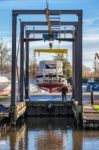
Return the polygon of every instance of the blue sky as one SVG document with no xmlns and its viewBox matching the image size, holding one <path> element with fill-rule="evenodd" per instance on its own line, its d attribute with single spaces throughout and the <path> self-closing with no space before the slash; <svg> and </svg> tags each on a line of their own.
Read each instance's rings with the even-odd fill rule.
<svg viewBox="0 0 99 150">
<path fill-rule="evenodd" d="M 83 11 L 83 62 L 85 65 L 90 67 L 93 68 L 94 53 L 99 52 L 99 1 L 97 0 L 48 0 L 50 9 L 82 9 Z M 46 0 L 0 0 L 0 37 L 3 37 L 4 41 L 8 43 L 9 47 L 11 47 L 11 19 L 12 21 L 11 13 L 13 9 L 45 9 L 46 5 Z M 68 43 L 63 43 L 63 42 L 59 45 L 56 41 L 54 44 L 55 47 L 65 47 L 69 49 L 69 52 L 68 59 L 71 60 L 71 45 Z M 30 54 L 32 53 L 32 49 L 41 47 L 48 47 L 48 42 L 44 43 L 42 42 L 40 43 L 36 42 L 30 44 L 31 53 Z M 31 17 L 29 17 L 30 21 L 32 19 L 36 20 L 31 15 Z M 43 58 L 46 56 L 44 55 L 41 57 Z M 21 18 L 24 20 L 25 20 L 25 18 Z M 51 58 L 48 55 L 49 59 Z M 37 19 L 39 20 L 39 16 Z"/>
</svg>

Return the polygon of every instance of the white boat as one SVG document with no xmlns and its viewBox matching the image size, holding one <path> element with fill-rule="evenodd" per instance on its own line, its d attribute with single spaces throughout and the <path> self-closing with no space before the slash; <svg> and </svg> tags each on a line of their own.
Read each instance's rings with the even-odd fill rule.
<svg viewBox="0 0 99 150">
<path fill-rule="evenodd" d="M 39 70 L 38 74 L 36 78 L 36 81 L 39 88 L 40 86 L 40 88 L 45 90 L 51 92 L 55 91 L 61 88 L 65 85 L 66 85 L 67 82 L 65 76 L 63 74 L 63 66 L 62 62 L 58 61 L 40 61 Z"/>
<path fill-rule="evenodd" d="M 8 78 L 4 76 L 0 76 L 0 95 L 9 95 L 10 91 L 11 93 L 11 88 L 8 88 L 11 83 L 11 82 Z"/>
</svg>

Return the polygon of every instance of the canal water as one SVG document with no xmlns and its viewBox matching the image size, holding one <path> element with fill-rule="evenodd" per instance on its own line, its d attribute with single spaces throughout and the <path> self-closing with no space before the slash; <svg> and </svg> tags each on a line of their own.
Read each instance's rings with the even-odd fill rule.
<svg viewBox="0 0 99 150">
<path fill-rule="evenodd" d="M 37 118 L 29 117 L 31 118 L 27 118 L 24 120 L 21 119 L 20 126 L 19 126 L 15 129 L 13 129 L 9 128 L 4 131 L 2 130 L 0 133 L 0 150 L 99 150 L 99 130 L 83 130 L 77 129 L 76 125 L 75 127 L 75 120 L 74 122 L 73 118 Z"/>
</svg>

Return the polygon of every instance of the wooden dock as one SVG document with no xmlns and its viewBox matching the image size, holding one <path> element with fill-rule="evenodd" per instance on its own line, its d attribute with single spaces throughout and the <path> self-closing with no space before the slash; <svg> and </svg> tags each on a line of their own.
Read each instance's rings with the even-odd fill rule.
<svg viewBox="0 0 99 150">
<path fill-rule="evenodd" d="M 11 124 L 16 125 L 17 120 L 18 120 L 22 115 L 23 117 L 25 113 L 26 114 L 28 118 L 28 116 L 72 116 L 74 115 L 77 121 L 77 124 L 82 124 L 84 128 L 94 128 L 98 127 L 99 129 L 99 110 L 98 108 L 98 112 L 94 107 L 94 105 L 92 105 L 89 103 L 83 103 L 83 106 L 78 106 L 78 102 L 76 101 L 29 101 L 25 102 L 18 102 L 15 107 L 10 107 L 10 103 L 8 101 L 8 103 L 6 102 L 5 106 L 3 106 L 3 102 L 0 106 L 1 107 L 3 111 L 0 111 L 0 120 L 2 120 L 4 118 L 11 118 Z M 97 100 L 97 106 L 99 107 L 99 104 Z"/>
<path fill-rule="evenodd" d="M 11 124 L 16 124 L 16 122 L 18 119 L 19 118 L 23 115 L 25 114 L 26 110 L 26 102 L 18 102 L 17 101 L 16 106 L 10 107 L 10 105 L 9 100 L 7 103 L 7 100 L 5 104 L 4 101 L 2 104 L 1 102 L 0 109 L 0 120 L 3 120 L 5 118 L 10 118 L 11 120 Z M 3 104 L 4 102 L 4 106 Z"/>
<path fill-rule="evenodd" d="M 11 124 L 15 126 L 16 126 L 16 122 L 18 119 L 20 117 L 24 115 L 26 111 L 26 102 L 19 102 L 15 105 L 17 106 L 10 107 L 10 111 L 9 114 L 10 112 Z"/>
<path fill-rule="evenodd" d="M 17 118 L 19 118 L 25 114 L 28 116 L 60 116 L 73 115 L 72 106 L 72 101 L 30 101 L 26 102 L 18 102 L 17 101 L 16 106 L 14 106 L 10 107 L 10 103 L 8 101 L 8 105 L 6 101 L 6 105 L 8 107 L 3 106 L 3 102 L 2 104 L 1 107 L 2 105 L 2 110 L 3 110 L 5 111 L 1 111 L 0 116 L 0 118 L 8 118 L 8 116 L 11 120 L 11 124 L 15 125 L 17 120 L 19 119 Z"/>
<path fill-rule="evenodd" d="M 87 128 L 86 127 L 92 128 L 96 128 L 99 127 L 99 112 L 98 112 L 94 109 L 92 105 L 87 105 L 89 106 L 83 106 L 82 118 L 83 122 L 83 127 Z"/>
<path fill-rule="evenodd" d="M 80 110 L 77 102 L 74 102 L 73 105 L 73 110 L 75 117 L 78 123 L 79 121 L 79 119 L 83 119 L 81 120 L 82 122 L 83 128 L 99 128 L 99 110 L 98 112 L 95 108 L 94 110 L 94 105 L 89 104 L 87 105 L 83 105 L 81 109 Z M 99 106 L 98 104 L 97 106 Z M 80 114 L 80 118 L 79 117 Z"/>
<path fill-rule="evenodd" d="M 36 101 L 32 102 L 27 102 L 27 106 L 26 115 L 29 116 L 64 116 L 69 115 L 67 116 L 72 115 L 73 115 L 72 106 L 72 101 Z"/>
</svg>

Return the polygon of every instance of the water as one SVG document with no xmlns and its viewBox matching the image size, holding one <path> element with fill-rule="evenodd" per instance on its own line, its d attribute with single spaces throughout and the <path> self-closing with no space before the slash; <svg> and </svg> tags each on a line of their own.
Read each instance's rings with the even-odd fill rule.
<svg viewBox="0 0 99 150">
<path fill-rule="evenodd" d="M 0 132 L 0 150 L 99 150 L 99 130 L 87 130 L 89 131 L 81 130 L 77 129 L 74 121 L 73 118 L 36 118 L 30 117 L 32 118 L 26 118 L 20 126 L 18 126 L 16 130 L 12 130 L 10 127 L 8 130 Z M 33 101 L 37 100 L 44 101 L 50 101 L 52 100 L 57 101 L 61 101 L 61 95 L 34 95 L 36 96 L 32 95 L 34 96 L 30 96 L 30 100 Z M 84 98 L 85 102 L 87 100 L 90 100 L 90 95 L 85 95 Z M 67 99 L 69 100 L 72 98 L 68 94 Z"/>
<path fill-rule="evenodd" d="M 24 123 L 21 124 L 16 130 L 8 129 L 7 131 L 1 132 L 0 137 L 0 150 L 99 150 L 99 131 L 97 130 L 84 130 L 84 131 L 77 129 L 74 125 L 76 124 L 75 123 L 72 118 L 35 118 L 31 117 L 33 118 L 27 118 Z"/>
</svg>

